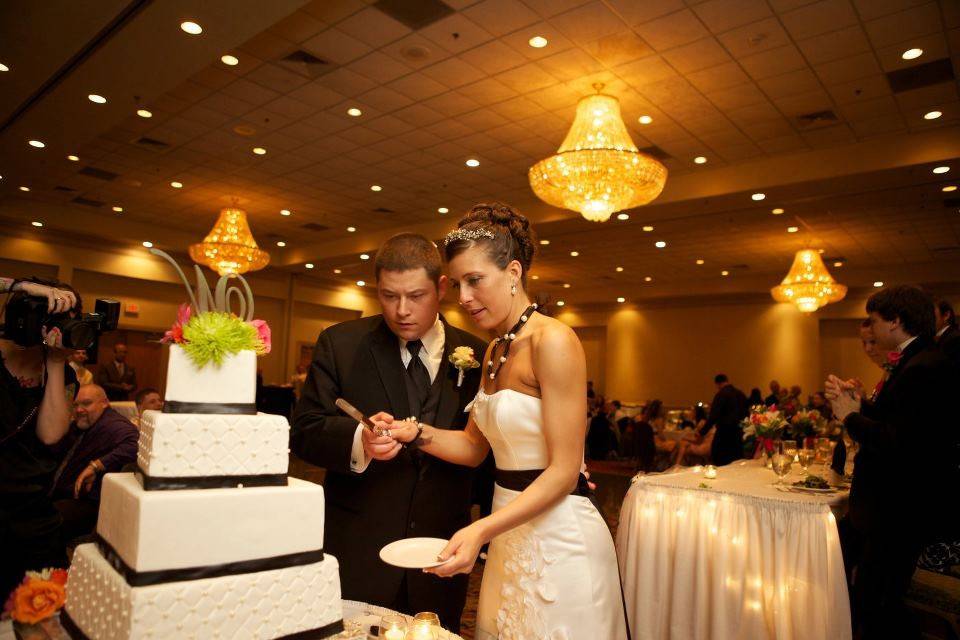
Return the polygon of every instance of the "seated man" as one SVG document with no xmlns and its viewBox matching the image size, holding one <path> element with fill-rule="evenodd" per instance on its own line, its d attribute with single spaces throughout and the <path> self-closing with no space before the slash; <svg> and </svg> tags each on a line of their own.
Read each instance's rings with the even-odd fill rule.
<svg viewBox="0 0 960 640">
<path fill-rule="evenodd" d="M 163 400 L 158 390 L 151 387 L 146 387 L 139 390 L 135 397 L 135 401 L 137 412 L 137 416 L 134 424 L 139 427 L 143 414 L 147 410 L 153 410 L 162 411 L 163 407 Z"/>
<path fill-rule="evenodd" d="M 103 473 L 120 471 L 123 466 L 136 460 L 139 432 L 133 424 L 110 407 L 104 389 L 96 384 L 81 386 L 75 400 L 75 422 L 67 434 L 52 448 L 61 460 L 55 473 L 50 494 L 64 521 L 64 537 L 66 541 L 92 532 L 96 522 Z"/>
</svg>

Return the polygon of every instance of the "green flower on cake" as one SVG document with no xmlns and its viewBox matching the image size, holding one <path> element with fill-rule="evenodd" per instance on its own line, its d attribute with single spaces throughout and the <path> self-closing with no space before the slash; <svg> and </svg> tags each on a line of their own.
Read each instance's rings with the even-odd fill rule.
<svg viewBox="0 0 960 640">
<path fill-rule="evenodd" d="M 212 361 L 219 367 L 227 357 L 245 350 L 253 350 L 260 356 L 268 351 L 256 327 L 231 314 L 218 312 L 208 312 L 192 316 L 183 328 L 183 340 L 181 347 L 199 369 Z"/>
</svg>

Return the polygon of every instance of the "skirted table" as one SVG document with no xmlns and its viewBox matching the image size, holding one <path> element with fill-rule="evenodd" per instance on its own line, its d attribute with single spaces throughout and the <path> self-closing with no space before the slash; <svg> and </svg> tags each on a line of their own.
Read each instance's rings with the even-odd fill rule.
<svg viewBox="0 0 960 640">
<path fill-rule="evenodd" d="M 616 542 L 628 619 L 633 640 L 766 640 L 851 640 L 850 610 L 835 513 L 846 509 L 847 492 L 813 496 L 775 488 L 776 476 L 759 461 L 742 461 L 718 469 L 717 479 L 707 480 L 698 466 L 676 474 L 639 476 L 628 491 L 622 507 Z M 784 480 L 788 484 L 803 477 L 794 472 Z"/>
</svg>

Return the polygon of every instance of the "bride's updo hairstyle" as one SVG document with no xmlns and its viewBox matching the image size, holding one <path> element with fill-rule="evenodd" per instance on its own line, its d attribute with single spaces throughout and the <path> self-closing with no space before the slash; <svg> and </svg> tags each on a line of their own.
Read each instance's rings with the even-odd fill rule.
<svg viewBox="0 0 960 640">
<path fill-rule="evenodd" d="M 489 259 L 503 271 L 513 260 L 517 260 L 522 268 L 521 281 L 525 287 L 527 274 L 530 269 L 534 256 L 536 243 L 535 235 L 527 218 L 508 205 L 498 202 L 488 204 L 478 204 L 471 208 L 458 222 L 458 228 L 445 238 L 445 256 L 448 263 L 455 257 L 475 245 L 479 245 L 486 249 Z"/>
</svg>

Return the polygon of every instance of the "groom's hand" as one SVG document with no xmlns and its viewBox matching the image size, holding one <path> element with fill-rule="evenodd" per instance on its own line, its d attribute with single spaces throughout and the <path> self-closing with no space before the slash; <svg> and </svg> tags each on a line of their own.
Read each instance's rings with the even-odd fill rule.
<svg viewBox="0 0 960 640">
<path fill-rule="evenodd" d="M 363 429 L 361 434 L 364 451 L 367 457 L 375 460 L 386 461 L 393 459 L 399 452 L 401 448 L 400 443 L 388 436 L 379 436 L 368 429 Z M 379 427 L 383 428 L 387 426 L 385 422 L 373 421 Z"/>
</svg>

